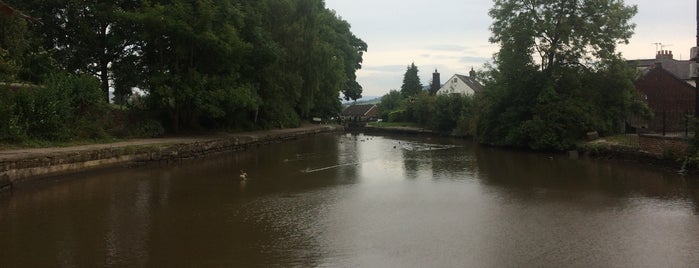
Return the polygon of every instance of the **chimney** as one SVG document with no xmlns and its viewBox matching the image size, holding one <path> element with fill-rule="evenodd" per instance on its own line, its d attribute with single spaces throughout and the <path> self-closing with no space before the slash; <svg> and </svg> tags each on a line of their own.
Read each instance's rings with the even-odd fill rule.
<svg viewBox="0 0 699 268">
<path fill-rule="evenodd" d="M 656 60 L 672 60 L 673 58 L 673 56 L 672 51 L 664 50 L 659 50 L 656 56 Z"/>
<path fill-rule="evenodd" d="M 431 95 L 435 95 L 437 91 L 441 88 L 440 73 L 439 73 L 436 68 L 435 71 L 433 74 L 432 84 L 430 88 L 430 91 Z"/>
<path fill-rule="evenodd" d="M 472 68 L 474 67 L 472 67 L 469 73 L 469 75 L 471 78 L 475 78 L 476 74 L 475 70 Z"/>
</svg>

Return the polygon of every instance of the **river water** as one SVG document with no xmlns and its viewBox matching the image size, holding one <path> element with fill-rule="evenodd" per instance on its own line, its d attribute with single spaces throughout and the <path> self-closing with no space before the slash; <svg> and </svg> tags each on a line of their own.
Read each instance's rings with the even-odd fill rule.
<svg viewBox="0 0 699 268">
<path fill-rule="evenodd" d="M 570 159 L 562 156 L 509 151 L 480 147 L 469 142 L 452 139 L 332 134 L 267 146 L 252 150 L 167 165 L 92 172 L 19 185 L 12 193 L 0 193 L 0 267 L 643 267 L 696 267 L 699 263 L 699 179 L 632 164 Z M 248 176 L 241 182 L 241 170 Z"/>
</svg>

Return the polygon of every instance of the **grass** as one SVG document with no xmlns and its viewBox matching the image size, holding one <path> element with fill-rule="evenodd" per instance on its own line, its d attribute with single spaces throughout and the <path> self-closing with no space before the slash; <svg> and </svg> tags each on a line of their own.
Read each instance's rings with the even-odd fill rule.
<svg viewBox="0 0 699 268">
<path fill-rule="evenodd" d="M 628 148 L 633 149 L 640 149 L 639 139 L 637 135 L 632 135 L 618 134 L 620 135 L 609 136 L 603 137 L 599 139 L 593 141 L 587 142 L 582 142 L 581 144 L 577 145 L 584 150 L 591 152 L 594 154 L 604 151 L 610 150 L 611 146 L 619 146 Z"/>
<path fill-rule="evenodd" d="M 370 122 L 369 124 L 370 126 L 379 127 L 407 127 L 420 128 L 420 126 L 415 123 L 407 122 Z"/>
<path fill-rule="evenodd" d="M 86 139 L 67 141 L 48 141 L 44 140 L 32 139 L 20 141 L 14 143 L 4 142 L 0 142 L 0 150 L 24 149 L 31 148 L 38 148 L 61 147 L 65 147 L 96 144 L 112 143 L 124 140 L 116 138 L 106 137 L 107 138 L 90 139 Z"/>
<path fill-rule="evenodd" d="M 640 148 L 639 139 L 637 135 L 629 135 L 621 134 L 619 135 L 610 136 L 602 138 L 613 144 L 615 144 L 627 147 L 636 148 Z"/>
</svg>

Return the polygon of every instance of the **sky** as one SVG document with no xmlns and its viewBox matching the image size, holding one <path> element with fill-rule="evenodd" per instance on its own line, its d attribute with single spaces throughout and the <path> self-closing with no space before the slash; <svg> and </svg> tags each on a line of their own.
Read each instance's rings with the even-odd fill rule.
<svg viewBox="0 0 699 268">
<path fill-rule="evenodd" d="M 455 74 L 468 74 L 471 68 L 479 71 L 498 49 L 498 45 L 489 43 L 491 19 L 488 15 L 493 0 L 325 0 L 326 7 L 336 11 L 337 15 L 351 24 L 353 33 L 368 44 L 368 52 L 364 53 L 362 69 L 357 72 L 357 80 L 363 87 L 363 95 L 365 99 L 382 96 L 392 89 L 400 90 L 407 66 L 414 62 L 419 69 L 420 81 L 426 86 L 432 79 L 432 74 L 437 68 L 443 82 Z M 688 59 L 690 48 L 696 45 L 697 25 L 696 2 L 688 0 L 625 0 L 626 5 L 637 5 L 638 13 L 631 21 L 636 24 L 635 33 L 629 41 L 629 45 L 620 45 L 618 49 L 626 59 L 652 59 L 661 47 L 654 43 L 662 43 L 662 50 L 672 50 L 675 59 Z"/>
</svg>

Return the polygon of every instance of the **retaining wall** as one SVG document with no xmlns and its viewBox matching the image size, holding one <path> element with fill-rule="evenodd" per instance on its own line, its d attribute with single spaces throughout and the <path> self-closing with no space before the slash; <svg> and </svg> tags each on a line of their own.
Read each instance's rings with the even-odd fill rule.
<svg viewBox="0 0 699 268">
<path fill-rule="evenodd" d="M 686 138 L 682 137 L 666 137 L 655 135 L 649 135 L 643 134 L 639 136 L 639 140 L 640 150 L 645 151 L 651 154 L 660 156 L 671 155 L 683 155 L 686 153 L 689 146 L 689 143 Z"/>
<path fill-rule="evenodd" d="M 73 173 L 91 169 L 118 166 L 126 166 L 142 164 L 150 162 L 172 162 L 185 159 L 196 158 L 218 153 L 244 150 L 250 147 L 280 142 L 314 134 L 341 131 L 343 127 L 331 126 L 317 126 L 296 129 L 240 134 L 198 139 L 192 141 L 169 143 L 132 144 L 121 146 L 112 146 L 108 144 L 95 147 L 80 148 L 67 148 L 46 152 L 19 154 L 12 157 L 0 158 L 0 189 L 9 188 L 14 184 L 29 179 Z"/>
</svg>

